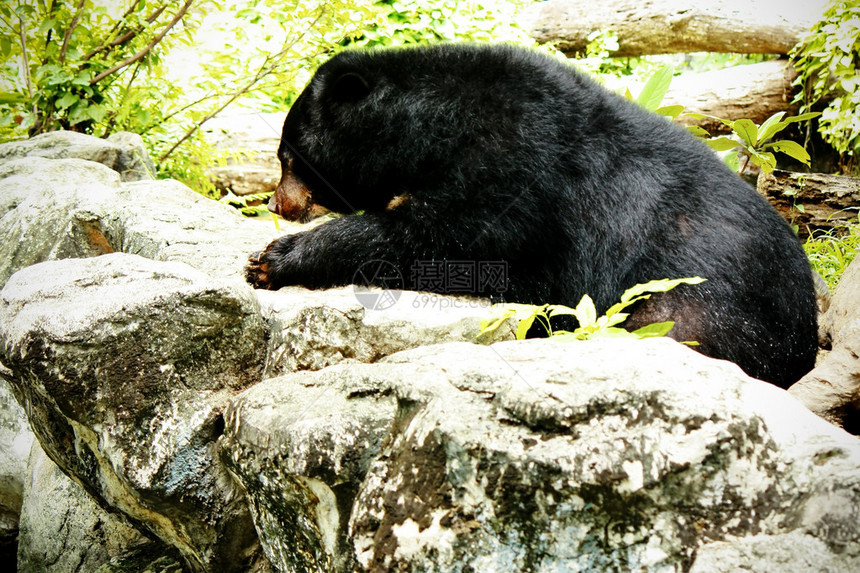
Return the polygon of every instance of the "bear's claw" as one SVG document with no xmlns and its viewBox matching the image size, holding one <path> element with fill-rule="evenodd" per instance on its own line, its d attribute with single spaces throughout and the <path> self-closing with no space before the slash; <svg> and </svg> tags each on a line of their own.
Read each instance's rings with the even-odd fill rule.
<svg viewBox="0 0 860 573">
<path fill-rule="evenodd" d="M 269 264 L 262 260 L 265 250 L 253 255 L 249 258 L 248 264 L 245 268 L 245 278 L 249 284 L 258 289 L 270 289 L 272 285 L 269 276 Z"/>
</svg>

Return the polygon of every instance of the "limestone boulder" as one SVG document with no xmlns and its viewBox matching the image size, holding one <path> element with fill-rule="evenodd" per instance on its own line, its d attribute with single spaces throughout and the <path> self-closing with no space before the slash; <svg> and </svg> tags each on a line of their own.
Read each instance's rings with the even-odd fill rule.
<svg viewBox="0 0 860 573">
<path fill-rule="evenodd" d="M 815 368 L 800 380 L 789 388 L 789 392 L 805 404 L 809 409 L 835 424 L 846 428 L 854 434 L 860 434 L 860 258 L 855 258 L 844 272 L 833 294 L 829 307 L 822 320 L 821 328 L 830 345 L 830 350 L 820 356 Z"/>
<path fill-rule="evenodd" d="M 315 370 L 341 362 L 373 362 L 396 352 L 445 341 L 479 342 L 483 344 L 513 339 L 515 325 L 511 322 L 490 333 L 481 334 L 481 322 L 490 316 L 490 302 L 486 299 L 437 295 L 429 293 L 390 291 L 374 288 L 348 286 L 319 292 L 299 287 L 286 287 L 276 291 L 255 291 L 269 329 L 265 378 L 301 370 Z M 372 303 L 386 299 L 386 304 Z"/>
<path fill-rule="evenodd" d="M 156 170 L 140 136 L 129 132 L 117 132 L 106 139 L 102 139 L 71 131 L 55 131 L 38 135 L 26 140 L 9 142 L 0 145 L 0 161 L 26 157 L 39 157 L 53 159 L 76 158 L 102 164 L 118 173 L 123 181 L 151 180 L 155 178 Z"/>
<path fill-rule="evenodd" d="M 279 233 L 272 225 L 244 219 L 235 209 L 206 198 L 174 180 L 122 182 L 118 173 L 100 164 L 79 159 L 46 159 L 39 156 L 0 162 L 0 286 L 18 269 L 47 260 L 88 257 L 115 252 L 135 253 L 155 260 L 180 261 L 218 276 L 241 276 L 249 254 L 260 249 Z"/>
<path fill-rule="evenodd" d="M 143 571 L 150 567 L 153 573 L 182 573 L 182 565 L 178 553 L 160 541 L 147 538 L 137 529 L 129 524 L 122 514 L 108 512 L 94 501 L 79 484 L 62 472 L 58 466 L 49 459 L 37 442 L 33 446 L 28 465 L 29 475 L 24 492 L 24 500 L 21 516 L 22 541 L 18 544 L 17 569 L 18 573 L 67 573 L 71 571 L 98 571 L 106 573 L 113 567 L 120 569 Z"/>
<path fill-rule="evenodd" d="M 25 413 L 15 399 L 4 379 L 12 373 L 0 365 L 0 562 L 14 562 L 16 553 L 19 528 L 19 518 L 23 501 L 24 487 L 28 480 L 27 460 L 34 438 Z"/>
<path fill-rule="evenodd" d="M 237 279 L 216 279 L 179 262 L 157 262 L 135 255 L 116 253 L 94 258 L 51 261 L 28 267 L 13 275 L 0 293 L 0 361 L 10 370 L 9 383 L 16 398 L 28 413 L 30 424 L 48 456 L 104 507 L 120 511 L 173 548 L 179 549 L 191 571 L 239 571 L 255 558 L 256 539 L 244 499 L 215 460 L 213 442 L 223 427 L 222 411 L 228 397 L 260 380 L 265 352 L 264 325 L 252 289 Z"/>
<path fill-rule="evenodd" d="M 814 561 L 842 572 L 860 567 L 860 441 L 817 418 L 783 390 L 747 377 L 731 363 L 711 360 L 669 340 L 566 343 L 538 340 L 478 346 L 462 342 L 427 346 L 392 355 L 374 364 L 340 365 L 268 379 L 230 400 L 221 454 L 246 491 L 267 556 L 278 571 L 510 571 L 663 570 L 738 571 L 755 558 L 763 571 L 791 571 L 796 564 Z"/>
</svg>

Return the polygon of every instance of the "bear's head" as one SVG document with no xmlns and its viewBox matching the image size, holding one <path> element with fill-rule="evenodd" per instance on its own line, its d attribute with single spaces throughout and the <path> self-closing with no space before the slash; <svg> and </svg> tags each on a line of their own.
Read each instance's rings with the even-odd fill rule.
<svg viewBox="0 0 860 573">
<path fill-rule="evenodd" d="M 292 107 L 285 122 L 278 154 L 283 170 L 282 180 L 269 208 L 287 218 L 306 220 L 326 210 L 344 213 L 390 209 L 412 199 L 427 199 L 425 190 L 445 188 L 449 197 L 467 197 L 483 185 L 504 178 L 507 169 L 525 164 L 514 160 L 524 142 L 549 139 L 554 126 L 544 118 L 546 106 L 559 104 L 548 100 L 559 93 L 554 82 L 570 73 L 554 75 L 545 55 L 521 50 L 472 45 L 441 45 L 431 47 L 344 51 L 322 65 Z"/>
</svg>

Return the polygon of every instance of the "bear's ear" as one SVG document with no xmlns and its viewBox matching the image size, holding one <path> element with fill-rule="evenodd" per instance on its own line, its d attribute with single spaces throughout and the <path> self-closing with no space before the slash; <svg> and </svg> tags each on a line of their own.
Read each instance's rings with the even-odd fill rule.
<svg viewBox="0 0 860 573">
<path fill-rule="evenodd" d="M 354 72 L 348 72 L 341 75 L 334 81 L 330 92 L 335 100 L 341 102 L 357 102 L 370 94 L 371 89 L 367 81 L 360 75 Z"/>
</svg>

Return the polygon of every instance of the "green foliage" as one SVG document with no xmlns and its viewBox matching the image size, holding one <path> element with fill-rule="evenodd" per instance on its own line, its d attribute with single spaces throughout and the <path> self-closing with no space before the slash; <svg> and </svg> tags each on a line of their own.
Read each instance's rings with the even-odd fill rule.
<svg viewBox="0 0 860 573">
<path fill-rule="evenodd" d="M 792 53 L 794 64 L 799 73 L 796 84 L 803 87 L 795 100 L 803 103 L 802 111 L 807 111 L 820 102 L 828 101 L 819 121 L 819 133 L 843 156 L 846 172 L 860 167 L 855 161 L 860 147 L 860 68 L 860 3 L 856 0 L 831 0 L 823 17 Z"/>
<path fill-rule="evenodd" d="M 0 4 L 0 127 L 0 138 L 7 140 L 57 129 L 69 129 L 104 137 L 119 129 L 141 133 L 162 175 L 174 176 L 202 192 L 213 191 L 203 167 L 216 162 L 220 155 L 202 137 L 200 125 L 239 99 L 253 97 L 290 99 L 314 68 L 346 38 L 356 36 L 364 24 L 376 18 L 376 12 L 363 0 L 133 0 L 120 3 L 109 0 L 16 0 Z"/>
<path fill-rule="evenodd" d="M 674 72 L 672 66 L 664 66 L 652 74 L 641 91 L 639 95 L 634 101 L 649 111 L 656 112 L 666 94 L 671 83 Z M 626 96 L 631 99 L 633 98 L 628 89 Z"/>
<path fill-rule="evenodd" d="M 669 291 L 681 284 L 698 284 L 706 280 L 699 277 L 655 280 L 647 283 L 635 285 L 623 293 L 619 302 L 611 306 L 603 316 L 598 317 L 594 302 L 585 294 L 574 309 L 563 305 L 549 305 L 499 304 L 493 307 L 499 314 L 490 321 L 481 321 L 481 334 L 493 331 L 513 317 L 517 322 L 516 339 L 524 339 L 527 333 L 535 323 L 541 325 L 549 336 L 558 340 L 584 340 L 601 337 L 613 337 L 644 338 L 666 336 L 675 324 L 671 321 L 647 325 L 632 332 L 627 331 L 619 326 L 628 318 L 629 313 L 623 312 L 626 308 L 640 301 L 650 298 L 651 294 Z M 551 318 L 559 316 L 574 316 L 580 325 L 573 331 L 554 330 L 551 324 Z"/>
<path fill-rule="evenodd" d="M 618 50 L 619 46 L 617 34 L 609 29 L 592 31 L 587 38 L 588 42 L 584 53 L 577 54 L 576 63 L 577 67 L 596 76 L 598 80 L 602 80 L 601 76 L 614 76 L 629 75 L 631 71 L 631 60 L 627 58 L 618 58 L 612 57 L 612 53 Z"/>
<path fill-rule="evenodd" d="M 839 226 L 824 232 L 811 235 L 804 244 L 804 248 L 811 262 L 813 269 L 824 279 L 831 291 L 835 288 L 844 271 L 860 251 L 860 218 L 856 223 Z"/>
<path fill-rule="evenodd" d="M 270 213 L 267 204 L 269 199 L 274 195 L 274 191 L 255 194 L 250 194 L 238 196 L 231 192 L 227 192 L 224 196 L 220 198 L 220 202 L 227 204 L 240 210 L 243 215 L 253 217 L 268 215 Z M 273 217 L 275 221 L 277 227 L 277 218 Z"/>
<path fill-rule="evenodd" d="M 820 115 L 817 111 L 783 119 L 785 112 L 776 112 L 760 125 L 756 124 L 749 119 L 727 120 L 703 114 L 691 113 L 685 115 L 698 119 L 709 118 L 717 120 L 731 128 L 738 140 L 725 137 L 707 139 L 706 143 L 716 151 L 727 151 L 737 147 L 746 160 L 739 172 L 743 172 L 749 162 L 759 166 L 764 173 L 770 173 L 777 167 L 774 152 L 783 153 L 809 166 L 810 156 L 803 147 L 793 141 L 785 140 L 772 141 L 773 136 L 795 122 L 807 121 Z M 699 128 L 693 132 L 700 135 L 706 130 Z"/>
<path fill-rule="evenodd" d="M 376 25 L 365 30 L 361 37 L 356 39 L 351 45 L 370 46 L 393 46 L 430 43 L 442 41 L 458 41 L 495 42 L 506 41 L 515 42 L 521 45 L 535 45 L 534 40 L 516 24 L 516 12 L 526 4 L 529 0 L 490 0 L 474 1 L 452 0 L 377 0 L 372 4 L 382 14 Z"/>
<path fill-rule="evenodd" d="M 783 153 L 807 165 L 810 165 L 810 156 L 803 147 L 793 141 L 785 140 L 771 141 L 775 135 L 793 123 L 807 121 L 820 115 L 820 113 L 812 112 L 784 119 L 786 112 L 777 112 L 759 125 L 748 119 L 728 120 L 706 114 L 688 113 L 684 115 L 696 119 L 709 118 L 718 121 L 731 128 L 737 139 L 726 137 L 710 138 L 710 134 L 703 128 L 696 126 L 689 128 L 693 134 L 704 139 L 706 144 L 716 151 L 729 151 L 737 148 L 746 160 L 739 170 L 742 174 L 749 162 L 759 166 L 765 174 L 771 172 L 777 167 L 774 152 Z M 675 105 L 659 107 L 671 83 L 675 70 L 668 65 L 656 71 L 648 80 L 635 101 L 647 110 L 675 119 L 684 112 L 684 105 Z M 629 99 L 634 100 L 628 89 L 625 95 Z"/>
</svg>

